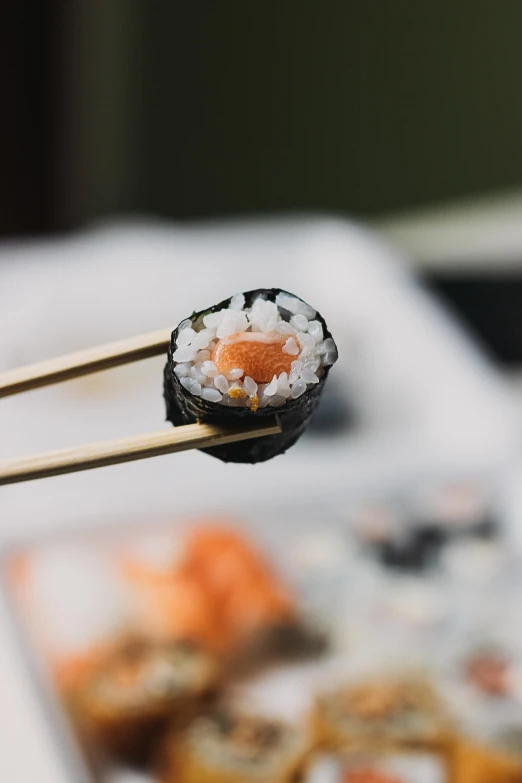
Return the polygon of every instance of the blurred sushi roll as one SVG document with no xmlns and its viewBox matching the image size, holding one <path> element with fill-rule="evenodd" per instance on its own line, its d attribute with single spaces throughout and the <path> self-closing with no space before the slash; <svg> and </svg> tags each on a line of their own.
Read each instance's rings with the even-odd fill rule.
<svg viewBox="0 0 522 783">
<path fill-rule="evenodd" d="M 443 758 L 435 754 L 410 752 L 363 755 L 355 754 L 318 757 L 311 765 L 302 783 L 453 783 L 448 766 Z"/>
<path fill-rule="evenodd" d="M 466 736 L 456 740 L 452 756 L 452 780 L 456 783 L 522 783 L 522 724 L 512 737 L 495 735 L 492 731 L 483 738 Z"/>
<path fill-rule="evenodd" d="M 430 544 L 440 546 L 451 541 L 474 538 L 493 539 L 499 532 L 499 524 L 490 495 L 483 485 L 476 480 L 460 480 L 456 478 L 443 482 L 439 481 L 426 484 L 417 489 L 411 511 L 414 522 L 418 529 L 418 537 Z"/>
<path fill-rule="evenodd" d="M 175 426 L 202 421 L 231 425 L 273 417 L 277 412 L 283 431 L 279 434 L 211 448 L 203 450 L 225 462 L 254 463 L 265 461 L 285 452 L 303 433 L 316 408 L 330 369 L 337 359 L 337 348 L 323 318 L 304 301 L 280 289 L 259 289 L 241 294 L 237 294 L 213 307 L 194 314 L 185 320 L 173 331 L 164 376 L 164 393 L 168 420 Z"/>
<path fill-rule="evenodd" d="M 152 744 L 168 721 L 181 729 L 200 711 L 206 708 L 218 685 L 218 669 L 212 657 L 188 643 L 152 645 L 142 640 L 133 639 L 126 642 L 102 664 L 77 696 L 73 712 L 81 733 L 90 746 L 96 746 L 108 755 L 129 761 L 140 762 L 146 760 Z"/>
<path fill-rule="evenodd" d="M 175 733 L 168 736 L 161 750 L 159 765 L 160 783 L 293 783 L 298 780 L 307 764 L 310 751 L 309 737 L 305 729 L 265 717 L 255 717 L 227 709 L 195 720 L 181 738 Z"/>
<path fill-rule="evenodd" d="M 488 643 L 473 648 L 464 655 L 459 655 L 446 672 L 447 679 L 441 679 L 441 688 L 457 729 L 452 756 L 456 783 L 486 783 L 491 780 L 500 783 L 522 783 L 522 727 L 520 663 L 513 655 L 515 651 L 504 645 Z"/>
<path fill-rule="evenodd" d="M 436 564 L 438 555 L 442 544 L 442 537 L 437 529 L 415 529 L 411 528 L 402 531 L 396 536 L 375 546 L 380 561 L 388 568 L 415 572 L 423 571 Z"/>
<path fill-rule="evenodd" d="M 315 728 L 319 745 L 332 750 L 356 752 L 378 752 L 391 749 L 414 748 L 429 750 L 445 750 L 449 735 L 449 727 L 444 713 L 434 692 L 426 682 L 417 679 L 403 680 L 390 678 L 353 682 L 318 697 L 315 714 Z"/>
<path fill-rule="evenodd" d="M 441 682 L 449 706 L 459 725 L 465 734 L 470 726 L 475 730 L 482 725 L 490 731 L 512 714 L 521 714 L 522 690 L 522 670 L 520 652 L 511 646 L 490 641 L 468 648 L 463 652 L 453 653 L 453 661 L 450 657 L 446 663 L 445 677 Z"/>
<path fill-rule="evenodd" d="M 468 682 L 480 691 L 483 695 L 495 697 L 508 697 L 512 690 L 511 676 L 512 663 L 507 656 L 498 650 L 485 648 L 473 652 L 463 663 L 465 677 Z"/>
</svg>

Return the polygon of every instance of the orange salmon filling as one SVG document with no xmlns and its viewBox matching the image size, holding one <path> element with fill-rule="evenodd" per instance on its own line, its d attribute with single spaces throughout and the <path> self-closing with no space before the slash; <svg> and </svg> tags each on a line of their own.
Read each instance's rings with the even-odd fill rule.
<svg viewBox="0 0 522 783">
<path fill-rule="evenodd" d="M 244 377 L 249 376 L 257 383 L 269 383 L 274 375 L 278 376 L 283 372 L 290 374 L 292 362 L 297 358 L 297 354 L 293 355 L 283 352 L 283 347 L 291 335 L 274 332 L 263 333 L 259 332 L 243 332 L 234 334 L 219 341 L 212 352 L 211 359 L 221 374 L 225 374 L 231 370 L 238 368 L 243 369 Z M 300 352 L 300 347 L 296 338 L 294 338 Z"/>
</svg>

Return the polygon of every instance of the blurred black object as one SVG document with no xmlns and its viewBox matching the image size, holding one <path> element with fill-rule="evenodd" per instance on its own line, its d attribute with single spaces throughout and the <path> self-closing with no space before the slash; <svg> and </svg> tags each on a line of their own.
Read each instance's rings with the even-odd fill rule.
<svg viewBox="0 0 522 783">
<path fill-rule="evenodd" d="M 66 38 L 67 34 L 68 4 L 54 0 L 34 3 L 27 0 L 17 0 L 2 4 L 0 31 L 0 70 L 2 105 L 2 120 L 0 127 L 0 235 L 29 234 L 51 231 L 61 225 L 57 200 L 60 180 L 66 175 L 67 159 L 65 146 L 57 146 L 67 122 L 64 84 L 68 74 Z"/>
<path fill-rule="evenodd" d="M 489 267 L 490 271 L 475 276 L 471 274 L 440 274 L 429 276 L 425 280 L 429 288 L 456 312 L 470 330 L 494 359 L 503 365 L 521 364 L 522 360 L 522 274 L 510 273 L 495 275 L 495 261 Z"/>
<path fill-rule="evenodd" d="M 493 539 L 500 533 L 498 521 L 490 510 L 471 523 L 461 526 L 447 526 L 427 519 L 415 521 L 413 525 L 403 530 L 399 536 L 391 536 L 381 541 L 373 542 L 371 547 L 382 564 L 390 568 L 409 571 L 421 571 L 436 566 L 444 546 L 457 540 L 472 539 Z"/>
<path fill-rule="evenodd" d="M 437 528 L 430 529 L 413 529 L 406 531 L 399 537 L 380 542 L 375 545 L 377 556 L 381 563 L 390 568 L 411 571 L 421 571 L 435 565 L 441 550 L 444 538 L 441 530 Z"/>
</svg>

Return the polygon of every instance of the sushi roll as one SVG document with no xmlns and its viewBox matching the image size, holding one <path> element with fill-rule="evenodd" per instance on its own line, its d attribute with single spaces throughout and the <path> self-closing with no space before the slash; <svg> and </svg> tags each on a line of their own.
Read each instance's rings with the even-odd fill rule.
<svg viewBox="0 0 522 783">
<path fill-rule="evenodd" d="M 512 663 L 507 656 L 498 650 L 485 648 L 474 651 L 464 662 L 464 674 L 467 681 L 484 695 L 494 697 L 511 697 L 512 681 Z"/>
<path fill-rule="evenodd" d="M 436 754 L 410 752 L 364 755 L 335 755 L 318 757 L 310 767 L 302 783 L 453 783 L 445 760 Z"/>
<path fill-rule="evenodd" d="M 90 678 L 76 700 L 73 715 L 76 719 L 83 737 L 109 755 L 132 762 L 142 762 L 147 758 L 151 745 L 168 721 L 172 721 L 178 729 L 184 727 L 199 711 L 208 707 L 208 700 L 217 689 L 218 670 L 213 658 L 195 647 L 186 643 L 154 645 L 142 640 L 129 640 Z"/>
<path fill-rule="evenodd" d="M 520 731 L 514 743 L 509 740 L 504 743 L 490 733 L 482 740 L 475 737 L 472 739 L 468 737 L 458 738 L 454 747 L 451 766 L 453 774 L 452 780 L 456 783 L 522 783 L 522 737 Z"/>
<path fill-rule="evenodd" d="M 378 752 L 391 749 L 412 748 L 427 750 L 444 750 L 449 734 L 449 728 L 437 698 L 427 683 L 419 680 L 402 680 L 387 678 L 352 683 L 320 696 L 316 705 L 315 724 L 318 743 L 327 749 L 354 752 Z"/>
<path fill-rule="evenodd" d="M 432 482 L 420 487 L 415 494 L 412 510 L 412 516 L 420 534 L 429 540 L 435 540 L 439 547 L 443 544 L 449 544 L 459 541 L 469 541 L 475 539 L 493 540 L 499 533 L 499 524 L 490 493 L 476 480 L 461 480 L 455 479 L 442 482 Z"/>
<path fill-rule="evenodd" d="M 278 434 L 203 450 L 225 462 L 254 463 L 265 461 L 283 453 L 296 442 L 304 431 L 317 405 L 330 369 L 337 359 L 337 348 L 324 320 L 312 307 L 293 295 L 279 289 L 258 289 L 241 294 L 237 294 L 213 307 L 197 313 L 184 320 L 173 332 L 164 375 L 164 394 L 168 419 L 175 426 L 201 421 L 232 425 L 251 420 L 267 419 L 277 413 L 283 431 Z"/>
<path fill-rule="evenodd" d="M 251 783 L 293 783 L 298 780 L 307 763 L 310 750 L 308 734 L 303 728 L 264 717 L 254 717 L 228 709 L 224 709 L 208 716 L 202 717 L 193 722 L 181 738 L 175 733 L 168 736 L 161 751 L 159 769 L 161 783 Z"/>
</svg>

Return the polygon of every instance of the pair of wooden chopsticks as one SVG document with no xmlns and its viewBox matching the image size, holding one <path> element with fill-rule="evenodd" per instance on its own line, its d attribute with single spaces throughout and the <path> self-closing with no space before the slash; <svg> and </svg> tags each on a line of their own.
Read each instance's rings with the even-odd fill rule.
<svg viewBox="0 0 522 783">
<path fill-rule="evenodd" d="M 0 485 L 14 483 L 79 471 L 192 449 L 199 449 L 282 432 L 278 422 L 275 418 L 268 422 L 232 428 L 202 423 L 192 424 L 142 435 L 127 437 L 25 457 L 0 461 Z M 97 372 L 157 355 L 166 354 L 170 343 L 170 329 L 155 332 L 66 355 L 0 374 L 0 397 L 5 397 L 22 392 Z"/>
</svg>

